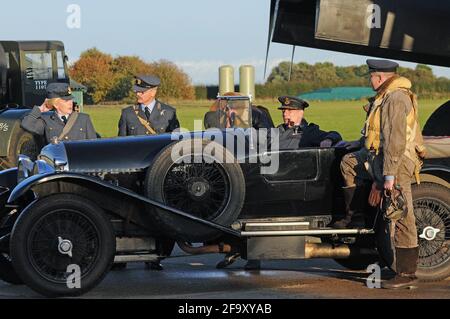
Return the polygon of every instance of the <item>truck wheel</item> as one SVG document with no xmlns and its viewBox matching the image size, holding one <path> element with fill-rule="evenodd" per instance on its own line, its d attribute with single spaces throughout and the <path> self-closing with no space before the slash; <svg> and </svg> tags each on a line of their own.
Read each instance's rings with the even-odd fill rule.
<svg viewBox="0 0 450 319">
<path fill-rule="evenodd" d="M 162 150 L 147 173 L 146 180 L 146 195 L 152 199 L 202 219 L 214 222 L 223 226 L 230 226 L 239 215 L 245 199 L 245 180 L 240 166 L 232 154 L 225 148 L 216 142 L 197 140 L 187 140 L 172 144 Z M 220 233 L 215 230 L 184 219 L 181 224 L 179 217 L 160 209 L 154 209 L 152 214 L 165 233 L 169 233 L 177 239 L 192 242 L 203 242 L 216 238 Z M 174 162 L 171 155 L 174 150 L 180 157 Z M 193 143 L 199 143 L 199 150 L 192 148 Z M 205 147 L 210 150 L 214 148 L 215 152 L 205 151 Z"/>
<path fill-rule="evenodd" d="M 0 253 L 0 280 L 1 280 L 10 284 L 15 285 L 19 285 L 23 284 L 23 281 L 22 281 L 14 270 L 11 262 L 10 257 L 2 253 Z"/>
<path fill-rule="evenodd" d="M 416 217 L 416 221 L 419 240 L 419 258 L 418 267 L 416 275 L 422 281 L 437 281 L 445 279 L 450 276 L 450 190 L 443 186 L 432 183 L 423 183 L 412 187 L 414 211 Z M 395 271 L 395 250 L 392 244 L 393 240 L 390 235 L 390 226 L 385 223 L 379 228 L 378 245 L 381 258 Z"/>
<path fill-rule="evenodd" d="M 23 130 L 19 129 L 16 133 L 11 135 L 10 146 L 8 152 L 8 156 L 6 159 L 6 164 L 4 164 L 5 168 L 11 168 L 17 166 L 18 158 L 19 155 L 25 155 L 29 157 L 35 161 L 40 152 L 41 144 L 38 137 L 36 137 L 30 133 Z"/>
<path fill-rule="evenodd" d="M 44 198 L 33 204 L 20 215 L 14 226 L 10 242 L 10 248 L 13 267 L 25 284 L 37 292 L 48 297 L 78 296 L 94 288 L 105 276 L 113 263 L 115 252 L 115 235 L 110 221 L 99 207 L 85 198 L 68 194 L 59 194 Z"/>
</svg>

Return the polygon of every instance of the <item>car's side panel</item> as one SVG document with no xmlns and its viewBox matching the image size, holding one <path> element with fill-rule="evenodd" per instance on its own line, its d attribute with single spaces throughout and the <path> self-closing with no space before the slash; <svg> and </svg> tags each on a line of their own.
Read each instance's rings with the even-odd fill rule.
<svg viewBox="0 0 450 319">
<path fill-rule="evenodd" d="M 340 196 L 339 163 L 343 152 L 332 149 L 309 148 L 308 149 L 284 151 L 280 152 L 279 170 L 274 175 L 261 175 L 259 165 L 242 165 L 246 180 L 246 201 L 241 218 L 288 217 L 308 216 L 317 215 L 330 215 L 342 205 Z"/>
</svg>

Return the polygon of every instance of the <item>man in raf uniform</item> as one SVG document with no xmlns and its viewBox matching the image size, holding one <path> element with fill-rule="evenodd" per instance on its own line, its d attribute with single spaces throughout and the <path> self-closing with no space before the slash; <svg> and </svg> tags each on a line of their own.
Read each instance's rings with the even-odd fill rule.
<svg viewBox="0 0 450 319">
<path fill-rule="evenodd" d="M 180 127 L 176 114 L 176 109 L 155 99 L 160 82 L 160 79 L 154 76 L 148 75 L 137 76 L 134 87 L 137 97 L 137 104 L 123 109 L 119 123 L 119 136 L 152 135 L 171 132 Z"/>
<path fill-rule="evenodd" d="M 382 287 L 390 289 L 410 288 L 416 281 L 416 273 L 418 258 L 418 243 L 417 232 L 412 200 L 411 183 L 414 177 L 418 178 L 418 173 L 421 167 L 421 160 L 425 153 L 421 132 L 418 122 L 418 109 L 416 96 L 411 92 L 411 82 L 407 79 L 396 74 L 398 64 L 394 62 L 385 60 L 367 60 L 372 87 L 377 92 L 376 96 L 370 99 L 369 104 L 366 108 L 367 117 L 360 151 L 348 154 L 342 159 L 341 168 L 345 183 L 344 192 L 346 204 L 346 215 L 344 219 L 335 223 L 332 227 L 341 228 L 351 227 L 352 219 L 364 206 L 367 197 L 361 196 L 364 185 L 367 181 L 372 182 L 372 190 L 369 197 L 369 203 L 373 206 L 378 206 L 381 199 L 381 191 L 392 192 L 400 189 L 406 203 L 400 215 L 390 217 L 385 213 L 386 217 L 390 219 L 390 225 L 392 229 L 396 254 L 396 269 L 397 275 L 393 279 L 383 282 Z"/>
<path fill-rule="evenodd" d="M 21 123 L 21 127 L 25 130 L 37 135 L 43 136 L 48 144 L 57 140 L 65 141 L 74 140 L 96 139 L 97 136 L 89 115 L 76 112 L 73 109 L 73 99 L 69 85 L 66 83 L 50 83 L 47 88 L 47 98 L 41 106 L 35 106 L 29 114 L 24 117 Z"/>
<path fill-rule="evenodd" d="M 304 110 L 309 107 L 309 104 L 305 101 L 296 97 L 283 96 L 278 98 L 281 105 L 279 108 L 282 112 L 283 119 L 284 123 L 277 127 L 279 131 L 279 150 L 294 149 L 299 149 L 305 147 L 330 147 L 343 140 L 339 133 L 334 131 L 328 132 L 322 131 L 318 125 L 311 123 L 310 125 L 304 118 Z M 261 265 L 259 260 L 249 260 L 245 266 L 245 270 L 255 270 L 260 269 Z M 218 265 L 222 268 L 222 267 L 222 263 Z"/>
<path fill-rule="evenodd" d="M 123 109 L 119 123 L 119 136 L 153 135 L 172 132 L 180 127 L 175 108 L 161 102 L 155 98 L 159 87 L 161 83 L 158 77 L 150 75 L 136 76 L 134 88 L 137 98 L 137 104 Z M 173 242 L 160 241 L 160 251 L 168 256 L 173 248 Z M 160 260 L 151 262 L 145 264 L 152 270 L 163 270 Z M 116 265 L 116 269 L 126 268 L 126 263 Z"/>
<path fill-rule="evenodd" d="M 322 131 L 318 125 L 311 123 L 310 125 L 304 118 L 304 110 L 310 105 L 305 101 L 295 97 L 283 96 L 278 99 L 282 105 L 279 109 L 283 114 L 283 121 L 285 122 L 278 127 L 280 133 L 279 140 L 279 149 L 297 149 L 305 147 L 330 147 L 343 139 L 338 132 L 333 131 L 329 132 Z"/>
</svg>

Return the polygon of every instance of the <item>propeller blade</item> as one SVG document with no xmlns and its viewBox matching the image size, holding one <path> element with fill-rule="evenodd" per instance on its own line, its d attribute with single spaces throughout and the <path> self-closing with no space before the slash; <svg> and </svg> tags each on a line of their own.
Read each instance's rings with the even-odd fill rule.
<svg viewBox="0 0 450 319">
<path fill-rule="evenodd" d="M 276 18 L 278 13 L 279 4 L 280 0 L 272 0 L 271 3 L 271 14 L 269 24 L 269 28 L 267 45 L 265 62 L 264 73 L 264 80 L 266 77 L 268 63 L 268 60 L 271 42 L 272 42 L 273 35 L 276 22 Z"/>
</svg>

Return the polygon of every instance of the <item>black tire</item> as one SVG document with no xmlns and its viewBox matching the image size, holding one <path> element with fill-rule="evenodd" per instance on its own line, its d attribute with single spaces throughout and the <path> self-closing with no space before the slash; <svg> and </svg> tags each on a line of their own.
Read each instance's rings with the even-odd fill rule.
<svg viewBox="0 0 450 319">
<path fill-rule="evenodd" d="M 23 284 L 23 282 L 14 270 L 10 259 L 6 254 L 0 253 L 0 280 L 1 280 L 12 285 L 19 285 Z"/>
<path fill-rule="evenodd" d="M 80 196 L 67 194 L 56 194 L 39 200 L 22 213 L 14 225 L 10 242 L 10 250 L 13 267 L 24 283 L 37 292 L 48 297 L 78 296 L 90 290 L 100 283 L 112 266 L 116 250 L 114 232 L 110 221 L 99 207 L 90 201 Z M 81 273 L 80 288 L 69 289 L 68 285 L 69 265 L 77 265 Z M 61 240 L 68 240 L 73 250 L 72 256 L 68 255 L 69 248 L 64 252 Z"/>
<path fill-rule="evenodd" d="M 450 189 L 434 183 L 423 183 L 412 187 L 414 211 L 416 218 L 418 236 L 422 234 L 425 227 L 431 226 L 440 230 L 435 239 L 431 241 L 426 240 L 419 237 L 419 257 L 418 268 L 416 274 L 421 281 L 428 282 L 444 280 L 450 276 Z M 381 258 L 385 261 L 388 266 L 395 271 L 395 250 L 392 244 L 393 240 L 390 236 L 390 227 L 385 223 L 380 226 L 381 231 L 378 240 L 378 246 Z"/>
<path fill-rule="evenodd" d="M 34 136 L 34 135 L 19 128 L 15 133 L 11 135 L 10 146 L 8 150 L 8 155 L 1 165 L 3 169 L 13 168 L 17 166 L 18 158 L 19 155 L 25 155 L 29 157 L 35 161 L 41 150 L 41 142 L 39 137 Z"/>
<path fill-rule="evenodd" d="M 225 226 L 231 225 L 239 215 L 245 199 L 245 180 L 240 166 L 234 157 L 227 149 L 215 142 L 207 141 L 200 141 L 202 153 L 197 155 L 190 146 L 198 140 L 187 140 L 172 144 L 160 152 L 155 159 L 151 168 L 147 171 L 146 182 L 146 196 L 152 199 L 200 218 Z M 162 210 L 154 209 L 151 213 L 165 233 L 170 233 L 176 239 L 192 242 L 202 242 L 212 240 L 221 234 L 217 231 L 191 222 L 180 223 L 180 218 Z M 213 159 L 212 163 L 206 163 L 203 158 L 201 163 L 189 163 L 174 162 L 171 155 L 175 147 L 181 149 L 180 158 L 199 158 L 208 144 L 211 147 L 213 142 L 216 151 L 209 159 Z M 227 158 L 226 164 L 221 162 L 219 158 Z"/>
<path fill-rule="evenodd" d="M 431 241 L 426 240 L 419 237 L 419 260 L 417 274 L 418 278 L 424 281 L 439 281 L 450 277 L 450 191 L 447 187 L 432 183 L 421 183 L 423 184 L 413 186 L 414 209 L 418 231 L 418 235 L 422 234 L 425 227 L 430 226 L 440 230 L 435 239 Z"/>
</svg>

